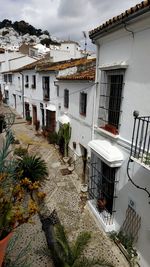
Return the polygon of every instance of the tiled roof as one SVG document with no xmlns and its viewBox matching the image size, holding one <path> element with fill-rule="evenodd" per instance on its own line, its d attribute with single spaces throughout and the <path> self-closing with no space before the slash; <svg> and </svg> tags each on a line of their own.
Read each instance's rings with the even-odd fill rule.
<svg viewBox="0 0 150 267">
<path fill-rule="evenodd" d="M 57 77 L 58 80 L 90 80 L 94 81 L 95 79 L 95 68 L 91 68 L 89 69 L 75 73 L 70 75 Z"/>
<path fill-rule="evenodd" d="M 91 39 L 95 37 L 98 34 L 100 34 L 104 32 L 108 31 L 119 24 L 120 23 L 125 22 L 133 17 L 138 16 L 142 14 L 142 12 L 144 13 L 148 11 L 150 11 L 150 0 L 145 0 L 147 1 L 142 1 L 142 2 L 138 4 L 133 7 L 130 8 L 119 15 L 114 17 L 113 18 L 108 20 L 104 23 L 98 27 L 94 29 L 89 32 L 89 36 Z"/>
<path fill-rule="evenodd" d="M 20 68 L 14 70 L 11 72 L 19 72 L 25 70 L 29 70 L 34 69 L 37 65 L 37 64 L 41 63 L 44 59 L 39 59 L 41 60 L 38 60 L 29 64 L 26 65 Z"/>
<path fill-rule="evenodd" d="M 76 67 L 74 66 L 88 65 L 95 64 L 93 63 L 97 60 L 94 58 L 90 59 L 84 58 L 80 58 L 78 59 L 72 59 L 64 61 L 52 63 L 42 64 L 40 65 L 39 63 L 37 66 L 37 71 L 56 71 L 63 70 L 67 68 Z"/>
<path fill-rule="evenodd" d="M 84 58 L 81 58 L 77 59 L 73 59 L 57 62 L 49 62 L 42 59 L 39 60 L 24 66 L 25 67 L 22 67 L 13 71 L 14 72 L 19 72 L 25 70 L 29 70 L 37 68 L 36 69 L 36 71 L 57 71 L 62 70 L 64 69 L 82 65 L 92 65 L 97 60 L 94 58 L 90 59 Z"/>
</svg>

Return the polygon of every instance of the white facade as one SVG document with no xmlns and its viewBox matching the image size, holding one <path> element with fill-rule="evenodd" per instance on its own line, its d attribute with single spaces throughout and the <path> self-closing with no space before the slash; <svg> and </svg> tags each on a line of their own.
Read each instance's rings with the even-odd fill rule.
<svg viewBox="0 0 150 267">
<path fill-rule="evenodd" d="M 93 116 L 94 102 L 95 86 L 94 82 L 90 81 L 89 82 L 85 81 L 61 81 L 57 82 L 59 85 L 59 94 L 58 103 L 59 109 L 58 118 L 60 118 L 65 114 L 68 116 L 72 130 L 71 135 L 71 139 L 69 143 L 69 146 L 74 153 L 78 156 L 82 156 L 82 147 L 83 147 L 88 150 L 89 150 L 88 146 L 88 142 L 92 139 Z M 81 93 L 83 92 L 87 95 L 86 114 L 82 115 L 81 113 L 80 115 L 80 93 Z M 67 109 L 64 105 L 64 90 L 68 89 L 69 96 L 68 107 Z M 77 143 L 76 144 L 76 148 L 74 150 L 73 146 L 73 142 Z M 59 119 L 58 122 L 59 124 Z"/>
<path fill-rule="evenodd" d="M 96 209 L 94 202 L 90 201 L 90 205 L 95 215 L 106 231 L 115 230 L 117 231 L 122 225 L 126 217 L 126 212 L 128 205 L 133 204 L 133 209 L 140 218 L 141 216 L 141 225 L 139 231 L 139 237 L 136 246 L 140 256 L 140 266 L 149 267 L 150 265 L 150 256 L 149 252 L 150 242 L 150 207 L 148 195 L 143 191 L 135 187 L 129 180 L 127 174 L 127 164 L 130 154 L 131 141 L 133 128 L 133 111 L 138 110 L 141 116 L 150 116 L 150 104 L 149 106 L 150 92 L 149 88 L 150 86 L 149 68 L 150 60 L 150 30 L 148 26 L 150 23 L 149 11 L 146 15 L 142 15 L 133 22 L 129 22 L 127 27 L 122 26 L 120 30 L 115 30 L 111 33 L 108 32 L 105 36 L 96 38 L 95 43 L 97 46 L 97 60 L 98 64 L 97 71 L 97 82 L 99 83 L 97 87 L 97 100 L 95 122 L 95 135 L 94 139 L 104 140 L 109 142 L 123 153 L 124 160 L 121 166 L 117 170 L 115 180 L 118 181 L 115 185 L 115 193 L 117 198 L 112 200 L 113 202 L 113 210 L 115 210 L 113 221 L 107 226 L 103 218 Z M 103 76 L 113 75 L 114 71 L 123 73 L 123 81 L 124 85 L 122 89 L 122 103 L 120 108 L 121 110 L 119 121 L 120 126 L 118 127 L 119 135 L 110 133 L 106 130 L 100 128 L 98 116 L 99 117 L 107 118 L 107 110 L 104 115 L 101 107 L 99 110 L 100 102 L 102 97 L 103 83 L 106 81 Z M 146 188 L 150 191 L 150 173 L 148 169 L 144 168 L 139 164 L 135 162 L 130 163 L 130 174 L 134 182 L 140 186 Z M 106 163 L 105 158 L 100 151 L 98 154 L 95 149 L 91 149 L 95 156 Z M 108 94 L 108 85 L 106 88 L 105 94 Z"/>
<path fill-rule="evenodd" d="M 81 50 L 80 51 L 80 47 L 76 42 L 64 41 L 66 42 L 62 42 L 59 46 L 50 45 L 50 57 L 54 63 L 55 62 L 66 60 L 69 60 L 71 58 L 80 58 L 84 56 Z"/>
</svg>

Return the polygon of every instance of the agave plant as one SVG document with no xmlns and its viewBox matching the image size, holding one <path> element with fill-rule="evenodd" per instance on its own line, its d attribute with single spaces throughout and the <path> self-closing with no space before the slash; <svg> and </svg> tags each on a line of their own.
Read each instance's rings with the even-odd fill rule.
<svg viewBox="0 0 150 267">
<path fill-rule="evenodd" d="M 76 240 L 71 245 L 69 242 L 65 231 L 63 226 L 60 224 L 56 224 L 54 227 L 54 241 L 55 239 L 54 245 L 50 247 L 50 253 L 46 253 L 53 258 L 56 267 L 85 267 L 103 266 L 112 267 L 114 266 L 110 263 L 104 260 L 100 259 L 90 259 L 83 255 L 84 250 L 89 242 L 91 238 L 91 234 L 88 232 L 83 232 L 78 235 Z"/>
<path fill-rule="evenodd" d="M 16 169 L 17 173 L 19 174 L 18 177 L 20 179 L 28 178 L 30 181 L 34 182 L 38 181 L 42 181 L 44 179 L 48 176 L 48 171 L 47 167 L 46 162 L 39 157 L 34 155 L 28 155 L 28 154 L 22 157 L 23 158 L 18 159 L 18 163 Z"/>
</svg>

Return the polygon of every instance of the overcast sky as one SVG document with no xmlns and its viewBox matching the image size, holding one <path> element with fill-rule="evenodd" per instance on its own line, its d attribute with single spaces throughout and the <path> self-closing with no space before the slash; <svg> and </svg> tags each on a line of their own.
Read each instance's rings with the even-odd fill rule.
<svg viewBox="0 0 150 267">
<path fill-rule="evenodd" d="M 140 2 L 136 0 L 1 0 L 0 17 L 0 21 L 6 18 L 15 21 L 24 20 L 32 25 L 37 28 L 41 28 L 43 30 L 48 30 L 50 34 L 55 36 L 61 39 L 70 39 L 83 42 L 83 31 L 88 31 L 98 26 L 104 22 L 108 19 L 118 14 Z"/>
</svg>

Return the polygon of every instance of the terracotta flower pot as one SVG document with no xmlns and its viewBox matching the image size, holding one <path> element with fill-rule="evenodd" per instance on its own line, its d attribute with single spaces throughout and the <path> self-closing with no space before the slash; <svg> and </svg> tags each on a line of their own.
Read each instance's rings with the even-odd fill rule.
<svg viewBox="0 0 150 267">
<path fill-rule="evenodd" d="M 5 255 L 6 251 L 9 241 L 12 236 L 13 233 L 12 232 L 8 234 L 4 239 L 0 240 L 0 267 L 2 267 L 2 265 Z"/>
</svg>

